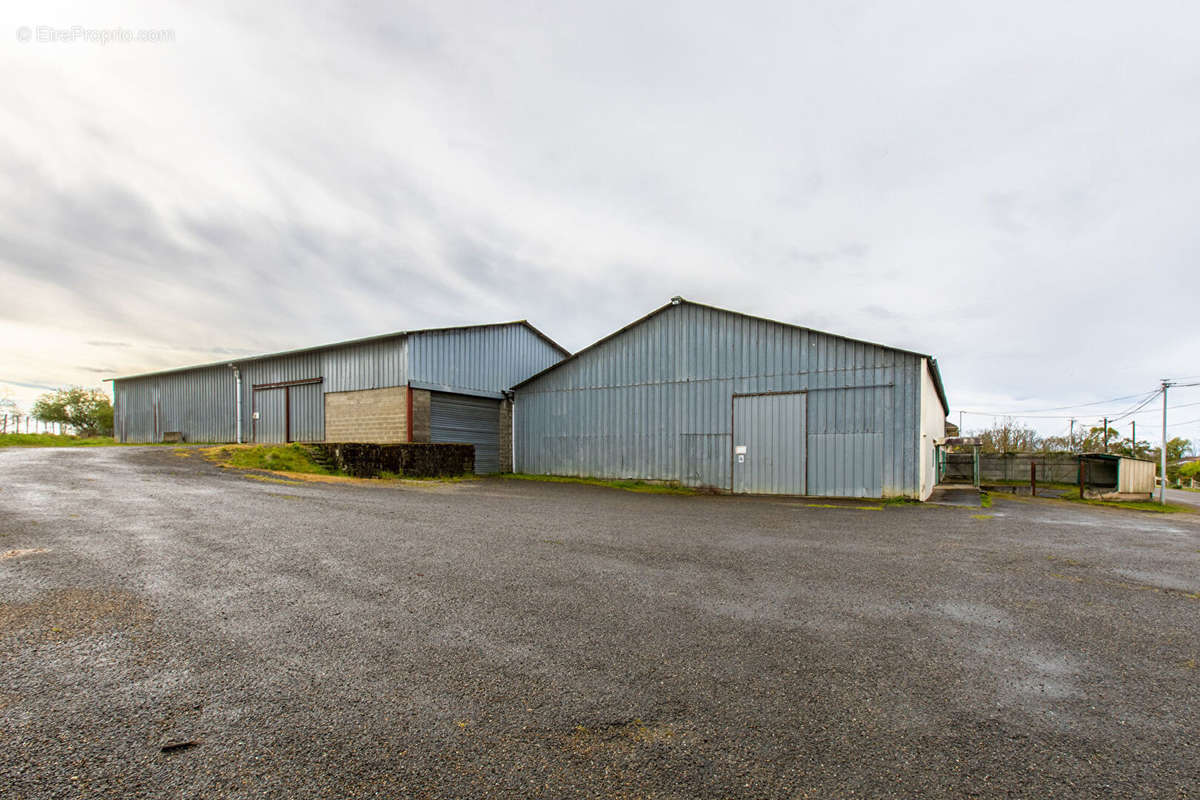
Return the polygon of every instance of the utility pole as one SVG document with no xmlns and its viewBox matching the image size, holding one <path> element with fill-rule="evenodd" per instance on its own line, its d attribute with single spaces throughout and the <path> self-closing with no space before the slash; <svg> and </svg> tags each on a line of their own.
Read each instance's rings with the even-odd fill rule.
<svg viewBox="0 0 1200 800">
<path fill-rule="evenodd" d="M 1165 505 L 1165 491 L 1167 478 L 1167 390 L 1172 384 L 1169 380 L 1164 378 L 1162 381 L 1163 405 L 1163 423 L 1161 453 L 1161 466 L 1160 504 Z"/>
<path fill-rule="evenodd" d="M 1108 454 L 1108 418 L 1104 416 L 1103 421 L 1103 432 L 1104 452 Z"/>
<path fill-rule="evenodd" d="M 1070 423 L 1070 435 L 1069 440 L 1071 453 L 1075 452 L 1074 434 L 1075 422 L 1076 422 L 1075 418 L 1071 418 Z"/>
<path fill-rule="evenodd" d="M 961 409 L 959 412 L 959 435 L 962 436 L 963 434 L 963 412 Z"/>
<path fill-rule="evenodd" d="M 1136 445 L 1136 419 L 1130 424 L 1132 425 L 1131 442 L 1131 454 L 1134 458 L 1137 456 Z"/>
</svg>

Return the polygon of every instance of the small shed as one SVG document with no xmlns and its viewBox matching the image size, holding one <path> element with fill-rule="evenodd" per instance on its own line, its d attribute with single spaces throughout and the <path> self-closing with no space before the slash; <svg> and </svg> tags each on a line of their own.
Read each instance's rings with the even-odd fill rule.
<svg viewBox="0 0 1200 800">
<path fill-rule="evenodd" d="M 1081 496 L 1086 499 L 1137 501 L 1152 499 L 1155 485 L 1155 466 L 1153 461 L 1114 454 L 1092 453 L 1080 455 L 1079 464 L 1079 483 Z"/>
</svg>

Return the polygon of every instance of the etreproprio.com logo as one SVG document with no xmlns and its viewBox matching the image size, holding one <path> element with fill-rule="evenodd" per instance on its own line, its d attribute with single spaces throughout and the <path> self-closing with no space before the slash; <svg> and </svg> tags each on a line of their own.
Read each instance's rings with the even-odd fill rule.
<svg viewBox="0 0 1200 800">
<path fill-rule="evenodd" d="M 87 27 L 78 25 L 65 27 L 46 25 L 21 26 L 16 29 L 16 39 L 23 43 L 63 44 L 84 43 L 105 45 L 110 44 L 137 43 L 173 43 L 176 39 L 174 29 L 166 28 Z"/>
</svg>

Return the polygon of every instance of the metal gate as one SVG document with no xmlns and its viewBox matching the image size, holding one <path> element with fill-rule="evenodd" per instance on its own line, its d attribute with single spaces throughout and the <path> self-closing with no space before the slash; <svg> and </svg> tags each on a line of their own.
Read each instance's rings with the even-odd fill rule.
<svg viewBox="0 0 1200 800">
<path fill-rule="evenodd" d="M 797 392 L 733 396 L 733 419 L 732 492 L 739 493 L 806 495 L 806 394 Z"/>
<path fill-rule="evenodd" d="M 321 378 L 257 385 L 252 387 L 252 441 L 262 443 L 274 443 L 320 441 L 324 440 L 324 392 Z"/>
<path fill-rule="evenodd" d="M 479 474 L 499 472 L 499 400 L 454 394 L 432 393 L 430 411 L 430 441 L 436 443 L 469 443 L 475 446 L 475 472 Z"/>
</svg>

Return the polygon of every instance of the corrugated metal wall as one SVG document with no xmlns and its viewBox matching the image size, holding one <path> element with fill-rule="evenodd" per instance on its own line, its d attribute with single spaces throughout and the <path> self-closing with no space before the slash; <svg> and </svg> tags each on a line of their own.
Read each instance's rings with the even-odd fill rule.
<svg viewBox="0 0 1200 800">
<path fill-rule="evenodd" d="M 255 390 L 252 394 L 253 411 L 258 414 L 258 419 L 254 419 L 251 424 L 249 440 L 256 443 L 284 443 L 287 439 L 287 406 L 285 405 L 286 395 L 284 388 L 280 388 Z"/>
<path fill-rule="evenodd" d="M 259 398 L 267 402 L 259 408 L 260 418 L 257 431 L 251 415 L 255 409 L 254 386 L 321 378 L 324 364 L 322 350 L 293 355 L 268 358 L 239 363 L 242 372 L 243 408 L 243 437 L 245 441 L 283 441 L 283 437 L 261 438 L 268 431 L 283 430 L 282 423 L 266 418 L 266 414 L 285 413 L 283 399 Z M 324 396 L 322 391 L 314 394 L 301 394 L 311 401 L 306 403 L 292 403 L 291 431 L 324 430 Z"/>
<path fill-rule="evenodd" d="M 334 347 L 322 351 L 324 385 L 327 392 L 355 391 L 407 385 L 407 340 L 404 335 L 370 342 Z"/>
<path fill-rule="evenodd" d="M 499 472 L 499 405 L 500 401 L 485 398 L 435 392 L 431 394 L 430 417 L 430 441 L 436 443 L 469 443 L 475 445 L 474 470 L 478 475 Z"/>
<path fill-rule="evenodd" d="M 302 353 L 237 361 L 242 373 L 242 418 L 244 442 L 254 440 L 254 386 L 322 378 L 321 385 L 291 388 L 291 433 L 293 440 L 306 441 L 324 439 L 324 393 L 404 386 L 411 379 L 425 383 L 425 387 L 455 392 L 482 392 L 498 396 L 503 390 L 562 359 L 564 355 L 523 324 L 511 324 L 397 335 L 355 344 L 337 345 Z M 182 431 L 188 441 L 236 441 L 235 383 L 232 370 L 223 365 L 114 381 L 114 395 L 116 402 L 115 433 L 121 442 L 157 442 L 165 431 Z M 278 437 L 283 424 L 271 419 L 262 423 L 262 436 Z M 266 401 L 259 415 L 279 413 L 279 403 Z"/>
<path fill-rule="evenodd" d="M 443 331 L 415 332 L 409 336 L 409 380 L 423 388 L 452 392 L 480 391 L 497 394 L 563 359 L 565 355 L 524 325 L 515 324 Z"/>
<path fill-rule="evenodd" d="M 1153 462 L 1127 458 L 1122 458 L 1119 463 L 1119 480 L 1118 491 L 1125 493 L 1153 493 L 1155 489 L 1156 466 Z"/>
<path fill-rule="evenodd" d="M 733 492 L 805 495 L 806 477 L 805 393 L 733 396 Z"/>
<path fill-rule="evenodd" d="M 116 404 L 115 434 L 120 442 L 157 442 L 164 432 L 181 431 L 188 441 L 232 441 L 235 437 L 235 384 L 232 372 L 228 367 L 212 367 L 195 370 L 114 382 L 114 396 Z"/>
<path fill-rule="evenodd" d="M 516 469 L 535 473 L 618 478 L 677 480 L 687 485 L 730 489 L 732 395 L 764 392 L 807 390 L 808 494 L 834 496 L 915 496 L 919 491 L 920 356 L 684 302 L 671 307 L 517 390 L 515 417 Z"/>
</svg>

